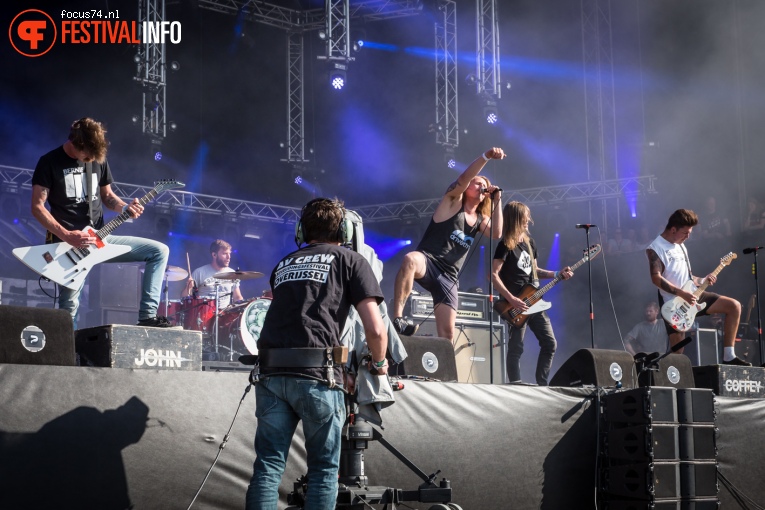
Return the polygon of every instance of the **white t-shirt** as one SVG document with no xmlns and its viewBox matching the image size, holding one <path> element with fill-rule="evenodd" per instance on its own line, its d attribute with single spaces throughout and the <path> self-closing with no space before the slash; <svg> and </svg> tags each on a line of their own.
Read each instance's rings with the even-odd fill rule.
<svg viewBox="0 0 765 510">
<path fill-rule="evenodd" d="M 665 268 L 662 275 L 668 282 L 677 287 L 682 287 L 686 282 L 690 280 L 690 264 L 688 260 L 687 253 L 683 245 L 672 243 L 666 240 L 660 235 L 647 247 L 653 250 L 658 256 Z M 675 296 L 660 289 L 661 294 L 666 301 L 672 300 Z"/>
<path fill-rule="evenodd" d="M 234 288 L 239 288 L 240 284 L 239 280 L 228 280 L 218 279 L 213 277 L 216 273 L 223 272 L 234 272 L 234 269 L 227 267 L 220 270 L 215 269 L 210 263 L 194 270 L 192 274 L 192 279 L 196 282 L 198 290 L 196 297 L 214 299 L 215 295 L 215 282 L 220 283 L 219 292 L 219 310 L 227 307 L 231 302 L 231 294 Z"/>
</svg>

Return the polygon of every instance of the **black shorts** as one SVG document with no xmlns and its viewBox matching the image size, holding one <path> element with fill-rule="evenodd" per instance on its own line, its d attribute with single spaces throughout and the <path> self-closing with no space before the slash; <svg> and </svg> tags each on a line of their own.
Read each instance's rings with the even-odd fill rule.
<svg viewBox="0 0 765 510">
<path fill-rule="evenodd" d="M 710 314 L 708 312 L 711 307 L 720 297 L 720 295 L 715 293 L 705 291 L 701 293 L 700 298 L 696 301 L 699 303 L 706 303 L 707 305 L 703 310 L 697 313 L 696 318 Z M 662 316 L 662 320 L 664 321 L 667 333 L 669 334 L 678 333 Z M 661 308 L 665 302 L 660 292 L 659 293 L 659 307 Z"/>
<path fill-rule="evenodd" d="M 423 278 L 414 280 L 430 293 L 433 299 L 434 307 L 439 304 L 444 304 L 456 310 L 458 309 L 458 282 L 445 273 L 440 270 L 430 258 L 426 256 L 426 272 Z"/>
</svg>

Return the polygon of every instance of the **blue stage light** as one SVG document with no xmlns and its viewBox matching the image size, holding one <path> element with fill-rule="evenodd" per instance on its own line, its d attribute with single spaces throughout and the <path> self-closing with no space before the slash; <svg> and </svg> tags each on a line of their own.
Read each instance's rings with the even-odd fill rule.
<svg viewBox="0 0 765 510">
<path fill-rule="evenodd" d="M 303 180 L 302 176 L 298 175 L 296 177 L 295 175 L 294 182 L 297 186 L 298 185 L 302 184 Z"/>
<path fill-rule="evenodd" d="M 345 80 L 344 77 L 337 75 L 333 75 L 331 78 L 331 86 L 336 90 L 342 90 L 345 84 Z"/>
<path fill-rule="evenodd" d="M 448 168 L 453 169 L 456 167 L 456 160 L 455 160 L 452 158 L 450 158 L 447 163 Z"/>
<path fill-rule="evenodd" d="M 497 116 L 496 112 L 488 112 L 486 116 L 486 121 L 490 124 L 496 124 L 498 120 L 498 116 Z"/>
<path fill-rule="evenodd" d="M 160 161 L 162 158 L 162 153 L 161 151 L 157 151 L 154 156 L 155 161 Z"/>
</svg>

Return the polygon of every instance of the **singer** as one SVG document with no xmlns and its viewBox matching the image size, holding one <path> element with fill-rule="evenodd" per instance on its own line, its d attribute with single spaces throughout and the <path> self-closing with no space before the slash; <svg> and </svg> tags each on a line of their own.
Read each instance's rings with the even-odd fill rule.
<svg viewBox="0 0 765 510">
<path fill-rule="evenodd" d="M 712 286 L 716 281 L 716 275 L 710 274 L 703 278 L 693 276 L 687 251 L 684 243 L 690 236 L 694 226 L 698 225 L 698 217 L 692 210 L 678 209 L 669 218 L 665 229 L 646 249 L 652 282 L 659 288 L 659 307 L 663 306 L 664 302 L 671 300 L 678 296 L 691 305 L 696 304 L 697 300 L 693 293 L 683 290 L 683 286 L 691 279 L 695 285 L 702 285 L 707 278 Z M 735 353 L 735 336 L 738 329 L 741 312 L 741 305 L 737 300 L 710 292 L 705 291 L 700 294 L 698 302 L 708 305 L 696 315 L 699 316 L 720 313 L 724 314 L 724 347 L 723 364 L 751 366 L 751 364 L 737 357 Z M 684 339 L 685 333 L 673 329 L 665 320 L 666 328 L 670 338 L 670 344 L 674 346 Z M 677 351 L 682 353 L 682 348 Z"/>
<path fill-rule="evenodd" d="M 492 263 L 492 280 L 502 299 L 508 302 L 511 307 L 526 311 L 528 307 L 524 300 L 516 296 L 530 284 L 538 288 L 538 278 L 556 278 L 556 272 L 538 267 L 536 245 L 528 230 L 529 224 L 533 224 L 529 208 L 523 203 L 514 201 L 505 205 L 503 215 L 503 231 L 502 240 L 496 248 Z M 527 323 L 539 342 L 540 350 L 535 374 L 537 384 L 545 387 L 548 383 L 548 378 L 557 344 L 549 317 L 544 310 L 531 314 L 520 328 L 511 327 L 506 360 L 509 382 L 521 382 L 520 362 Z M 559 272 L 563 279 L 569 279 L 574 274 L 568 265 Z"/>
<path fill-rule="evenodd" d="M 454 339 L 454 328 L 458 303 L 458 277 L 469 250 L 479 231 L 496 239 L 500 237 L 502 231 L 501 192 L 496 186 L 492 186 L 487 177 L 477 175 L 490 159 L 500 160 L 506 156 L 501 148 L 492 148 L 473 161 L 454 183 L 450 185 L 435 211 L 421 241 L 416 249 L 406 255 L 396 276 L 392 314 L 394 327 L 400 335 L 414 335 L 419 327 L 403 315 L 404 307 L 415 281 L 432 294 L 438 336 L 450 340 Z M 495 204 L 492 212 L 492 198 Z"/>
</svg>

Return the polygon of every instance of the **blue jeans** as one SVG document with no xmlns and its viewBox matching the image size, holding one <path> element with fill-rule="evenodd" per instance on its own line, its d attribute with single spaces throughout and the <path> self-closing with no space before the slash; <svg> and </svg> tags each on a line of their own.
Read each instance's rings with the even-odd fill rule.
<svg viewBox="0 0 765 510">
<path fill-rule="evenodd" d="M 256 386 L 256 410 L 257 426 L 255 438 L 256 459 L 254 463 L 253 475 L 246 495 L 246 510 L 277 510 L 278 490 L 285 467 L 293 435 L 298 424 L 302 420 L 307 455 L 308 481 L 305 510 L 334 510 L 337 496 L 342 430 L 346 417 L 343 393 L 337 389 L 331 389 L 324 383 L 299 377 L 273 376 L 260 381 Z"/>
<path fill-rule="evenodd" d="M 537 384 L 541 386 L 547 386 L 550 371 L 557 344 L 547 312 L 539 312 L 530 316 L 522 328 L 510 328 L 506 360 L 508 377 L 510 382 L 521 381 L 520 359 L 524 349 L 523 342 L 527 325 L 532 331 L 540 344 L 540 350 L 535 375 Z"/>
<path fill-rule="evenodd" d="M 169 254 L 169 248 L 162 243 L 148 239 L 129 236 L 118 236 L 108 235 L 104 241 L 108 244 L 131 246 L 131 251 L 109 260 L 106 263 L 146 262 L 143 278 L 138 320 L 155 317 L 158 309 L 164 276 Z M 76 290 L 60 286 L 60 292 L 58 301 L 60 309 L 68 310 L 72 317 L 75 329 L 77 329 L 77 315 L 82 287 Z M 114 284 L 119 285 L 120 281 Z"/>
</svg>

